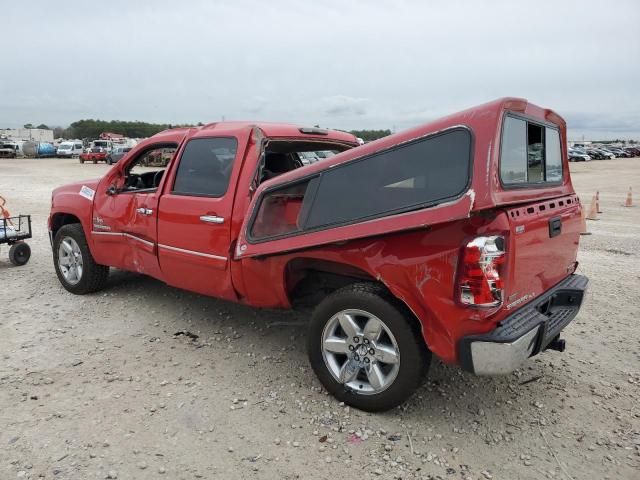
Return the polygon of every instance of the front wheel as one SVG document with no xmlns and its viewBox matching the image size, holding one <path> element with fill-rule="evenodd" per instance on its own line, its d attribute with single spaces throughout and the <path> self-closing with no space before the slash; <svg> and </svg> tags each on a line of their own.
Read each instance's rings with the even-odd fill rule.
<svg viewBox="0 0 640 480">
<path fill-rule="evenodd" d="M 309 329 L 308 350 L 311 365 L 324 387 L 338 399 L 354 407 L 370 412 L 388 410 L 402 403 L 409 398 L 419 385 L 429 365 L 431 356 L 425 345 L 421 333 L 410 324 L 408 311 L 380 285 L 372 283 L 360 283 L 345 287 L 331 294 L 320 303 L 313 314 Z"/>
<path fill-rule="evenodd" d="M 65 289 L 74 294 L 84 294 L 93 292 L 103 289 L 107 282 L 109 267 L 97 264 L 94 260 L 89 248 L 81 224 L 68 224 L 60 228 L 55 235 L 53 247 L 54 266 L 59 280 Z"/>
</svg>

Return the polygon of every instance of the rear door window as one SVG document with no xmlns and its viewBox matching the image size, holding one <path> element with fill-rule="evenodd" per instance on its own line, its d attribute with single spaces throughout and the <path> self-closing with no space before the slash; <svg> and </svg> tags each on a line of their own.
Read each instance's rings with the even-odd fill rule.
<svg viewBox="0 0 640 480">
<path fill-rule="evenodd" d="M 235 138 L 220 137 L 218 138 L 199 138 L 190 140 L 185 147 L 180 160 L 172 193 L 184 195 L 223 197 L 227 190 L 237 150 L 237 142 Z"/>
<path fill-rule="evenodd" d="M 509 186 L 535 184 L 556 183 L 562 181 L 562 166 L 559 130 L 520 118 L 507 116 L 503 124 L 500 163 L 500 175 L 503 184 Z"/>
</svg>

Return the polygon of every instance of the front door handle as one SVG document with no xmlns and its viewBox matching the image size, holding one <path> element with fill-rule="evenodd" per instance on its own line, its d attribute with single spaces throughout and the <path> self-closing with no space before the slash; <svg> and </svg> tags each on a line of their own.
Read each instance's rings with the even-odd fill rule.
<svg viewBox="0 0 640 480">
<path fill-rule="evenodd" d="M 136 209 L 136 212 L 142 215 L 152 215 L 153 211 L 154 210 L 142 207 Z"/>
<path fill-rule="evenodd" d="M 202 222 L 208 223 L 219 224 L 223 224 L 224 222 L 224 218 L 213 215 L 204 215 L 199 217 Z"/>
</svg>

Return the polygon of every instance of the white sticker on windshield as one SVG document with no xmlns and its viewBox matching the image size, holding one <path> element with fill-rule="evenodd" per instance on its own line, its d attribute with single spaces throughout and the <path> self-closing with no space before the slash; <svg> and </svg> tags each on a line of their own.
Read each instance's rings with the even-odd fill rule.
<svg viewBox="0 0 640 480">
<path fill-rule="evenodd" d="M 82 196 L 90 200 L 93 200 L 95 192 L 94 190 L 84 185 L 83 185 L 79 193 L 81 197 Z"/>
</svg>

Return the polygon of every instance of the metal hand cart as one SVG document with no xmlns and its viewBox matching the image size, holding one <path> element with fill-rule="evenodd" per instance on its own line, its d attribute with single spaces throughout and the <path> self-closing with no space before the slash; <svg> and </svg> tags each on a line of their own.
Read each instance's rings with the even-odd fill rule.
<svg viewBox="0 0 640 480">
<path fill-rule="evenodd" d="M 30 215 L 20 215 L 7 218 L 0 217 L 0 244 L 7 244 L 10 246 L 9 255 L 9 259 L 13 265 L 20 266 L 27 263 L 31 254 L 31 250 L 28 244 L 24 240 L 32 238 L 31 221 Z"/>
</svg>

